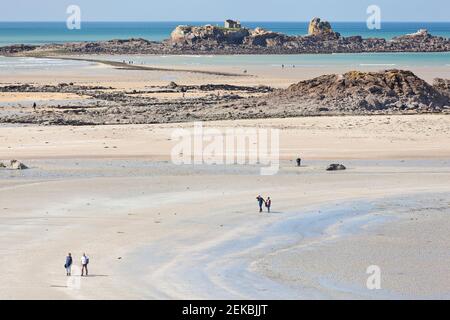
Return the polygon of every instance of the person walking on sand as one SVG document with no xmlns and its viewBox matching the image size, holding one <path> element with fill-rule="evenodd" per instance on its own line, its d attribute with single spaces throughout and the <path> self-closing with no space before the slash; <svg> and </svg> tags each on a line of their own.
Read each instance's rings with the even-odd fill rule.
<svg viewBox="0 0 450 320">
<path fill-rule="evenodd" d="M 84 252 L 81 258 L 82 269 L 81 276 L 84 276 L 84 271 L 86 271 L 86 276 L 88 276 L 88 270 L 89 258 Z"/>
<path fill-rule="evenodd" d="M 261 195 L 257 195 L 259 196 L 256 198 L 258 202 L 260 211 L 259 211 L 260 213 L 263 212 L 263 208 L 264 200 L 262 196 Z"/>
<path fill-rule="evenodd" d="M 271 198 L 269 196 L 265 202 L 266 207 L 268 211 L 268 213 L 270 213 L 272 202 Z"/>
<path fill-rule="evenodd" d="M 71 253 L 68 253 L 68 256 L 66 257 L 66 261 L 64 266 L 66 270 L 66 274 L 67 276 L 71 276 L 71 267 L 73 263 L 73 259 L 72 258 Z"/>
</svg>

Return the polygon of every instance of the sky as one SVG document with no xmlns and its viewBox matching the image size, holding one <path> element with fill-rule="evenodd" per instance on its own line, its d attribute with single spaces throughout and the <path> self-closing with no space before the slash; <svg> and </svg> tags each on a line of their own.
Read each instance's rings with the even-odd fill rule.
<svg viewBox="0 0 450 320">
<path fill-rule="evenodd" d="M 78 5 L 81 9 L 82 21 L 220 21 L 230 18 L 245 21 L 308 21 L 313 17 L 317 16 L 330 21 L 366 21 L 367 17 L 366 9 L 370 5 L 377 5 L 381 8 L 382 21 L 450 21 L 450 0 L 305 0 L 140 0 L 17 0 L 11 1 L 1 0 L 0 9 L 0 21 L 65 21 L 67 17 L 66 10 L 69 5 Z"/>
</svg>

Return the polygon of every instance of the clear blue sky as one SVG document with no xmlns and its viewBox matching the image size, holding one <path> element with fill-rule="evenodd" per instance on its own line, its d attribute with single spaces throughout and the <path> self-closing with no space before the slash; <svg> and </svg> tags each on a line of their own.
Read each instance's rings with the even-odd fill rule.
<svg viewBox="0 0 450 320">
<path fill-rule="evenodd" d="M 450 21 L 450 0 L 285 0 L 119 0 L 1 0 L 0 9 L 0 21 L 64 21 L 66 17 L 66 9 L 68 5 L 77 4 L 82 8 L 82 20 L 87 21 L 219 21 L 229 17 L 246 21 L 306 21 L 315 16 L 319 16 L 331 21 L 366 21 L 366 9 L 368 5 L 375 4 L 382 8 L 382 21 Z"/>
</svg>

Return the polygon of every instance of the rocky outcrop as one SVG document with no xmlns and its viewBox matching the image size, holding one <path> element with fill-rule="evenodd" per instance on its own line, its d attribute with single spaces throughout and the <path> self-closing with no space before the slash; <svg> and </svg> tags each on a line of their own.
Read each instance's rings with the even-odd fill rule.
<svg viewBox="0 0 450 320">
<path fill-rule="evenodd" d="M 39 47 L 37 51 L 41 54 L 50 54 L 54 52 L 58 54 L 65 53 L 88 54 L 120 54 L 155 53 L 164 51 L 164 45 L 159 42 L 155 42 L 140 38 L 133 38 L 129 39 L 115 39 L 107 41 L 93 42 L 79 42 L 60 44 L 47 44 Z"/>
<path fill-rule="evenodd" d="M 136 54 L 293 54 L 336 53 L 389 52 L 450 52 L 450 39 L 431 35 L 428 31 L 423 29 L 415 33 L 394 38 L 390 40 L 378 38 L 371 38 L 365 39 L 360 36 L 343 37 L 332 29 L 331 23 L 315 18 L 311 22 L 309 28 L 309 34 L 305 36 L 291 36 L 258 28 L 254 29 L 242 28 L 233 29 L 210 25 L 202 26 L 178 26 L 172 33 L 170 38 L 162 42 L 149 41 L 145 39 L 109 40 L 111 41 L 56 44 L 50 44 L 39 46 L 13 46 L 0 48 L 0 54 L 7 55 L 21 55 L 84 54 L 121 54 L 125 55 Z"/>
<path fill-rule="evenodd" d="M 18 44 L 20 45 L 14 45 L 10 46 L 0 47 L 0 55 L 6 55 L 4 56 L 13 55 L 19 53 L 29 52 L 34 50 L 38 48 L 38 46 L 34 46 L 30 45 Z"/>
<path fill-rule="evenodd" d="M 286 90 L 281 91 L 277 94 L 289 99 L 308 101 L 325 110 L 342 110 L 364 111 L 399 110 L 419 110 L 437 112 L 450 104 L 448 96 L 444 95 L 439 89 L 429 84 L 409 71 L 397 70 L 387 70 L 380 72 L 363 72 L 355 71 L 346 73 L 342 75 L 326 75 L 292 85 Z"/>
<path fill-rule="evenodd" d="M 308 35 L 310 36 L 326 38 L 331 39 L 336 39 L 340 38 L 340 34 L 333 31 L 332 27 L 330 23 L 326 21 L 322 21 L 321 19 L 316 17 L 312 19 L 309 25 L 308 30 Z"/>
<path fill-rule="evenodd" d="M 231 44 L 242 44 L 245 38 L 249 36 L 249 30 L 244 28 L 238 29 L 229 29 L 211 25 L 207 25 L 202 27 L 188 26 L 179 26 L 171 33 L 170 42 L 177 44 L 193 44 L 203 42 L 211 44 L 215 43 L 216 44 L 222 43 Z"/>
</svg>

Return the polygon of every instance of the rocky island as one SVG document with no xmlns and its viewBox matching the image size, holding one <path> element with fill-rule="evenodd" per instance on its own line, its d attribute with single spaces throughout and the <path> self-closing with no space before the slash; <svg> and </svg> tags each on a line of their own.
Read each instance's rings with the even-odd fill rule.
<svg viewBox="0 0 450 320">
<path fill-rule="evenodd" d="M 307 35 L 292 36 L 259 28 L 251 29 L 243 27 L 239 24 L 231 24 L 227 21 L 225 27 L 211 25 L 199 26 L 180 25 L 173 30 L 169 39 L 161 42 L 157 42 L 139 38 L 135 39 L 114 40 L 99 42 L 88 42 L 57 44 L 48 44 L 39 46 L 17 45 L 0 48 L 0 54 L 9 55 L 26 54 L 30 55 L 73 54 L 284 54 L 331 53 L 395 52 L 450 52 L 450 39 L 431 35 L 427 30 L 423 29 L 415 33 L 397 37 L 390 40 L 379 38 L 369 38 L 365 39 L 360 36 L 343 37 L 339 33 L 334 31 L 330 23 L 314 17 L 310 22 Z"/>
</svg>

